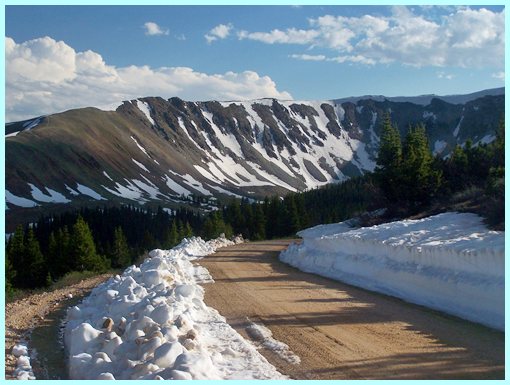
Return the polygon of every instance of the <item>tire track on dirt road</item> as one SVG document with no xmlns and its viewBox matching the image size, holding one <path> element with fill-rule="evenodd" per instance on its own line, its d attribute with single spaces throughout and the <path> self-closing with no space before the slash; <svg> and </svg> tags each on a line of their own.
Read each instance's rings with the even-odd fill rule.
<svg viewBox="0 0 510 385">
<path fill-rule="evenodd" d="M 240 334 L 249 339 L 245 329 L 252 322 L 263 324 L 272 331 L 274 338 L 288 345 L 301 359 L 301 363 L 295 366 L 268 349 L 260 348 L 260 352 L 283 373 L 295 379 L 504 379 L 504 334 L 494 330 L 390 297 L 367 291 L 325 278 L 302 272 L 279 261 L 278 256 L 291 240 L 247 243 L 221 249 L 198 262 L 208 269 L 216 283 L 205 285 L 205 301 L 207 305 L 217 309 Z"/>
</svg>

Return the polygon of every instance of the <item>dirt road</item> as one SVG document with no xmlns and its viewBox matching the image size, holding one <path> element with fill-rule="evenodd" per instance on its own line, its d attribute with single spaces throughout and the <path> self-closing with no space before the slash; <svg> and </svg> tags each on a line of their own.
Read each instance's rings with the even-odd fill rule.
<svg viewBox="0 0 510 385">
<path fill-rule="evenodd" d="M 207 268 L 215 280 L 214 284 L 205 285 L 205 302 L 220 312 L 235 329 L 248 339 L 246 328 L 250 321 L 263 324 L 271 330 L 274 338 L 287 344 L 301 359 L 301 365 L 290 364 L 268 350 L 261 350 L 262 354 L 282 372 L 296 379 L 504 379 L 504 334 L 493 330 L 392 298 L 363 290 L 328 279 L 302 272 L 278 261 L 278 254 L 291 241 L 266 241 L 238 245 L 221 249 L 216 253 L 199 261 Z"/>
<path fill-rule="evenodd" d="M 91 291 L 93 288 L 109 278 L 112 274 L 105 274 L 85 279 L 80 282 L 64 288 L 51 291 L 34 294 L 20 300 L 6 304 L 5 311 L 5 379 L 13 379 L 13 373 L 16 363 L 16 358 L 11 354 L 13 346 L 19 342 L 21 338 L 29 339 L 27 335 L 33 329 L 37 327 L 49 326 L 52 320 L 51 315 L 64 310 L 69 306 L 71 306 L 87 293 Z M 46 337 L 53 340 L 48 342 L 51 346 L 55 345 L 56 332 Z M 69 298 L 70 293 L 73 298 Z"/>
</svg>

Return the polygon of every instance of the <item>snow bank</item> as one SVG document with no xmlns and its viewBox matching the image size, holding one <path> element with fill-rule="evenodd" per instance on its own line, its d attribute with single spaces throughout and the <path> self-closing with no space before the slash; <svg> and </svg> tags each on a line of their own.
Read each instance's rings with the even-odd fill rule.
<svg viewBox="0 0 510 385">
<path fill-rule="evenodd" d="M 30 359 L 28 352 L 28 348 L 25 342 L 20 342 L 12 348 L 12 353 L 16 358 L 16 367 L 13 374 L 19 380 L 36 380 L 31 366 Z"/>
<path fill-rule="evenodd" d="M 280 260 L 305 271 L 317 274 L 371 290 L 394 296 L 504 331 L 504 232 L 489 231 L 483 224 L 479 216 L 467 213 L 445 213 L 418 220 L 406 220 L 365 228 L 354 229 L 345 223 L 316 227 L 297 233 L 304 239 L 301 245 L 292 245 L 280 255 Z"/>
<path fill-rule="evenodd" d="M 246 341 L 226 323 L 225 319 L 215 310 L 206 306 L 203 301 L 204 290 L 198 283 L 212 281 L 205 267 L 192 265 L 191 261 L 214 252 L 217 248 L 234 243 L 223 238 L 207 242 L 199 238 L 184 239 L 180 245 L 170 250 L 154 250 L 150 252 L 150 258 L 138 267 L 132 266 L 124 271 L 123 276 L 116 276 L 98 287 L 79 305 L 68 310 L 65 332 L 65 342 L 69 357 L 69 367 L 71 379 L 229 379 L 286 379 L 259 354 L 254 346 Z"/>
<path fill-rule="evenodd" d="M 294 365 L 298 365 L 301 361 L 300 357 L 295 354 L 289 347 L 288 345 L 284 343 L 273 338 L 271 330 L 263 325 L 251 322 L 246 329 L 248 334 L 257 344 L 266 348 L 267 349 L 272 351 L 282 359 Z"/>
</svg>

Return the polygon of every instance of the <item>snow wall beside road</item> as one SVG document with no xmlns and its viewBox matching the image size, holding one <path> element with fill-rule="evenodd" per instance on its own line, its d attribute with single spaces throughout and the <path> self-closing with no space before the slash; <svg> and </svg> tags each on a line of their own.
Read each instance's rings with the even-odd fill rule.
<svg viewBox="0 0 510 385">
<path fill-rule="evenodd" d="M 404 220 L 365 228 L 353 229 L 345 223 L 317 226 L 297 233 L 304 239 L 301 245 L 294 244 L 280 254 L 280 260 L 304 271 L 317 274 L 370 290 L 380 292 L 435 309 L 500 330 L 504 330 L 504 232 L 489 231 L 478 215 L 467 213 L 444 213 L 419 220 Z"/>
</svg>

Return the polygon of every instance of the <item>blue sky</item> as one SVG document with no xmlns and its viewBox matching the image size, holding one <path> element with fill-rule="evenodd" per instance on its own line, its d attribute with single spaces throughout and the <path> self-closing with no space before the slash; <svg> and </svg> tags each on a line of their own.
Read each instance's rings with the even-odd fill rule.
<svg viewBox="0 0 510 385">
<path fill-rule="evenodd" d="M 466 93 L 504 85 L 504 7 L 401 6 L 132 6 L 6 6 L 6 121 L 15 120 L 87 105 L 97 106 L 143 96 L 181 97 L 190 100 L 224 100 L 266 97 L 292 98 L 297 100 L 328 99 L 367 94 L 404 95 Z"/>
</svg>

